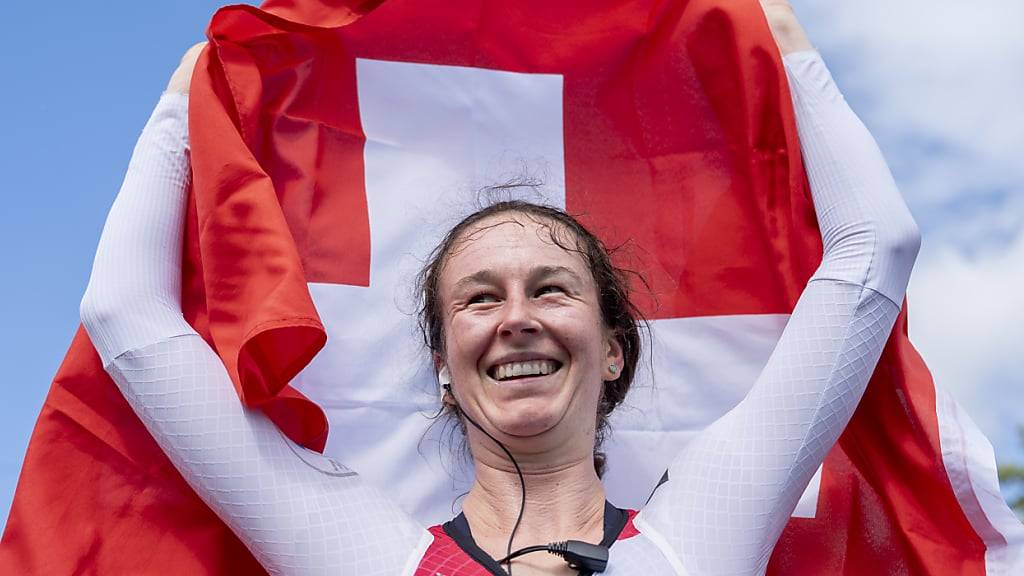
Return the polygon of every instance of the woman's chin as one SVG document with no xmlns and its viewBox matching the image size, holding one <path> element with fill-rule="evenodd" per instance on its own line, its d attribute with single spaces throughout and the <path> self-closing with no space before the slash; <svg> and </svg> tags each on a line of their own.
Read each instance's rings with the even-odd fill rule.
<svg viewBox="0 0 1024 576">
<path fill-rule="evenodd" d="M 554 410 L 551 401 L 546 402 L 535 399 L 513 402 L 511 407 L 502 408 L 499 415 L 491 420 L 492 425 L 504 435 L 522 438 L 536 437 L 544 434 L 552 429 L 561 421 L 563 412 Z"/>
</svg>

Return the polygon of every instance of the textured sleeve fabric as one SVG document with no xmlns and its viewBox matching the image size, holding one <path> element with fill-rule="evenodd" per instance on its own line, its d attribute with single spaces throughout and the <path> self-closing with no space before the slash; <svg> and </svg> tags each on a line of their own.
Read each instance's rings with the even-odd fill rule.
<svg viewBox="0 0 1024 576">
<path fill-rule="evenodd" d="M 181 314 L 181 270 L 183 226 L 190 171 L 187 125 L 188 98 L 185 94 L 166 93 L 161 98 L 138 140 L 120 191 L 113 204 L 99 242 L 91 276 L 81 307 L 82 321 L 105 367 L 120 353 L 174 336 L 196 333 Z"/>
<path fill-rule="evenodd" d="M 182 318 L 180 304 L 180 259 L 189 168 L 187 141 L 187 96 L 164 95 L 138 143 L 124 183 L 105 225 L 88 289 L 82 303 L 82 320 L 110 375 L 145 426 L 191 486 L 248 547 L 270 574 L 337 574 L 384 575 L 411 574 L 431 538 L 430 534 L 379 492 L 341 464 L 292 443 L 262 412 L 241 406 L 224 365 L 211 348 Z"/>
<path fill-rule="evenodd" d="M 917 228 L 871 135 L 846 104 L 817 52 L 801 52 L 785 57 L 804 157 L 824 244 L 824 259 L 802 294 L 777 345 L 749 394 L 733 409 L 691 441 L 668 469 L 668 478 L 637 517 L 636 524 L 676 565 L 678 571 L 693 575 L 760 574 L 766 569 L 773 547 L 811 477 L 849 421 L 865 389 L 898 314 L 920 241 Z"/>
<path fill-rule="evenodd" d="M 823 262 L 812 278 L 844 281 L 860 285 L 880 293 L 895 303 L 901 305 L 920 243 L 920 234 L 873 137 L 847 104 L 818 53 L 814 51 L 792 53 L 784 59 L 791 90 L 801 146 L 824 246 Z"/>
</svg>

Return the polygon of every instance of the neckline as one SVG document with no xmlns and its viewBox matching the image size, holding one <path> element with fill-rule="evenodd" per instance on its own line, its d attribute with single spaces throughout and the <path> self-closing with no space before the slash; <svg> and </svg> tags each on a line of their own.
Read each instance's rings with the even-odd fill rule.
<svg viewBox="0 0 1024 576">
<path fill-rule="evenodd" d="M 494 576 L 508 576 L 508 574 L 497 561 L 481 548 L 476 543 L 464 513 L 460 514 L 442 526 L 443 531 L 454 541 L 457 546 Z M 614 506 L 606 500 L 604 509 L 602 546 L 609 547 L 615 542 L 628 522 L 629 516 L 627 512 Z M 581 576 L 589 576 L 591 572 L 580 572 Z"/>
</svg>

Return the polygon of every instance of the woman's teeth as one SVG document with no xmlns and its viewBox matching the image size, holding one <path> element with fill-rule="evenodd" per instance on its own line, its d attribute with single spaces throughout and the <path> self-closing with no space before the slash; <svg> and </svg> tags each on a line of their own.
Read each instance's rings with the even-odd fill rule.
<svg viewBox="0 0 1024 576">
<path fill-rule="evenodd" d="M 536 361 L 518 362 L 514 362 L 498 365 L 493 370 L 494 379 L 500 381 L 520 377 L 524 377 L 550 374 L 556 371 L 558 367 L 558 363 L 550 360 L 534 360 Z"/>
</svg>

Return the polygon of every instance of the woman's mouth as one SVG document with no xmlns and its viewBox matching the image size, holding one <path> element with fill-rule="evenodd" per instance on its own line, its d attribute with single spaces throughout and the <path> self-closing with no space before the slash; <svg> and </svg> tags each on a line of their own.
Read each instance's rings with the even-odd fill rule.
<svg viewBox="0 0 1024 576">
<path fill-rule="evenodd" d="M 562 364 L 556 360 L 536 359 L 538 360 L 517 361 L 497 364 L 488 369 L 488 375 L 493 379 L 497 381 L 502 382 L 538 376 L 544 376 L 555 372 L 560 368 Z"/>
</svg>

